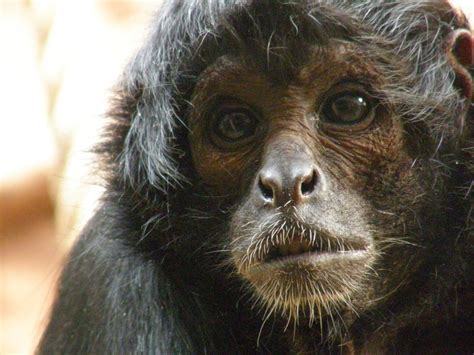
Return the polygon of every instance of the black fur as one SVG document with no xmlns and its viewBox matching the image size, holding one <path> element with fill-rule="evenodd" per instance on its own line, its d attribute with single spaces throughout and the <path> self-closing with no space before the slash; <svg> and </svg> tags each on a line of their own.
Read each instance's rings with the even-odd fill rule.
<svg viewBox="0 0 474 355">
<path fill-rule="evenodd" d="M 227 258 L 226 251 L 221 251 L 229 217 L 237 201 L 207 194 L 193 168 L 187 139 L 186 112 L 197 76 L 211 63 L 225 53 L 250 53 L 265 72 L 276 80 L 284 80 L 305 56 L 303 43 L 321 45 L 335 37 L 358 42 L 387 74 L 384 98 L 406 121 L 408 134 L 420 133 L 420 141 L 413 144 L 414 151 L 431 158 L 440 180 L 439 187 L 449 218 L 438 239 L 427 243 L 427 262 L 406 292 L 392 303 L 366 314 L 360 314 L 351 331 L 355 346 L 363 342 L 367 334 L 383 326 L 396 336 L 392 342 L 393 352 L 400 353 L 431 350 L 474 351 L 473 296 L 472 173 L 472 116 L 466 113 L 470 98 L 463 98 L 455 84 L 456 74 L 447 60 L 446 43 L 453 30 L 467 25 L 444 1 L 366 1 L 191 0 L 166 2 L 153 24 L 153 30 L 145 45 L 132 60 L 118 87 L 104 141 L 98 148 L 101 173 L 107 178 L 106 193 L 100 208 L 81 234 L 65 268 L 50 321 L 37 352 L 42 354 L 223 353 L 289 352 L 292 347 L 278 319 L 264 327 L 257 344 L 263 316 L 249 301 L 242 281 L 234 276 L 229 268 L 221 266 Z M 459 117 L 465 117 L 464 132 L 459 130 Z M 315 350 L 323 340 L 313 338 Z M 447 342 L 437 341 L 444 337 L 451 339 Z M 320 351 L 336 351 L 328 347 Z"/>
</svg>

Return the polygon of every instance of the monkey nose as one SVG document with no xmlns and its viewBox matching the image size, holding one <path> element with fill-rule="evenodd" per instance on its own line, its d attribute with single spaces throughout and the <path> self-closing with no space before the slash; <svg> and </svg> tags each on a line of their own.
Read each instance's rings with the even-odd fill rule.
<svg viewBox="0 0 474 355">
<path fill-rule="evenodd" d="M 310 165 L 303 162 L 295 162 L 288 165 L 276 165 L 272 164 L 262 169 L 258 177 L 257 192 L 259 196 L 266 204 L 270 204 L 275 207 L 283 206 L 289 203 L 296 205 L 303 203 L 313 195 L 318 182 L 318 172 Z"/>
</svg>

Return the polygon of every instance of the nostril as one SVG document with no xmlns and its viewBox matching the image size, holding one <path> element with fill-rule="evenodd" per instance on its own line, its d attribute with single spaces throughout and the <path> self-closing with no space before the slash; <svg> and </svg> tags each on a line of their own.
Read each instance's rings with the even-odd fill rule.
<svg viewBox="0 0 474 355">
<path fill-rule="evenodd" d="M 314 190 L 317 183 L 317 174 L 315 170 L 313 170 L 311 175 L 309 175 L 302 181 L 301 186 L 301 191 L 302 195 L 307 195 L 311 194 Z"/>
<path fill-rule="evenodd" d="M 263 197 L 267 200 L 273 200 L 274 196 L 274 192 L 271 186 L 268 186 L 263 182 L 261 176 L 259 179 L 258 186 L 261 192 Z"/>
</svg>

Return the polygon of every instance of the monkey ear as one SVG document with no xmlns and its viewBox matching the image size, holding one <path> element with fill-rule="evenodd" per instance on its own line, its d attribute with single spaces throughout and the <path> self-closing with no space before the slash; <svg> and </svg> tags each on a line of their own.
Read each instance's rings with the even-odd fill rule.
<svg viewBox="0 0 474 355">
<path fill-rule="evenodd" d="M 473 93 L 473 80 L 470 71 L 474 64 L 474 37 L 472 33 L 465 29 L 456 29 L 451 35 L 448 42 L 448 59 L 455 71 L 456 75 L 455 84 L 461 91 L 461 92 L 466 99 L 471 100 Z"/>
</svg>

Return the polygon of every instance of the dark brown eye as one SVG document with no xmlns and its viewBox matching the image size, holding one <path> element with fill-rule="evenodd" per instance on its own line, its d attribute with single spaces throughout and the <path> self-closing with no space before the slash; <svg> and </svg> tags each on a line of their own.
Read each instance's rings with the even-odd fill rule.
<svg viewBox="0 0 474 355">
<path fill-rule="evenodd" d="M 321 112 L 321 119 L 330 123 L 342 125 L 352 125 L 364 121 L 372 116 L 372 105 L 369 99 L 364 94 L 357 92 L 342 92 L 330 97 L 323 105 Z"/>
<path fill-rule="evenodd" d="M 259 121 L 255 114 L 252 111 L 245 108 L 225 108 L 220 110 L 219 110 L 214 114 L 213 119 L 211 137 L 214 143 L 219 146 L 224 146 L 245 144 L 254 137 L 258 129 Z"/>
</svg>

